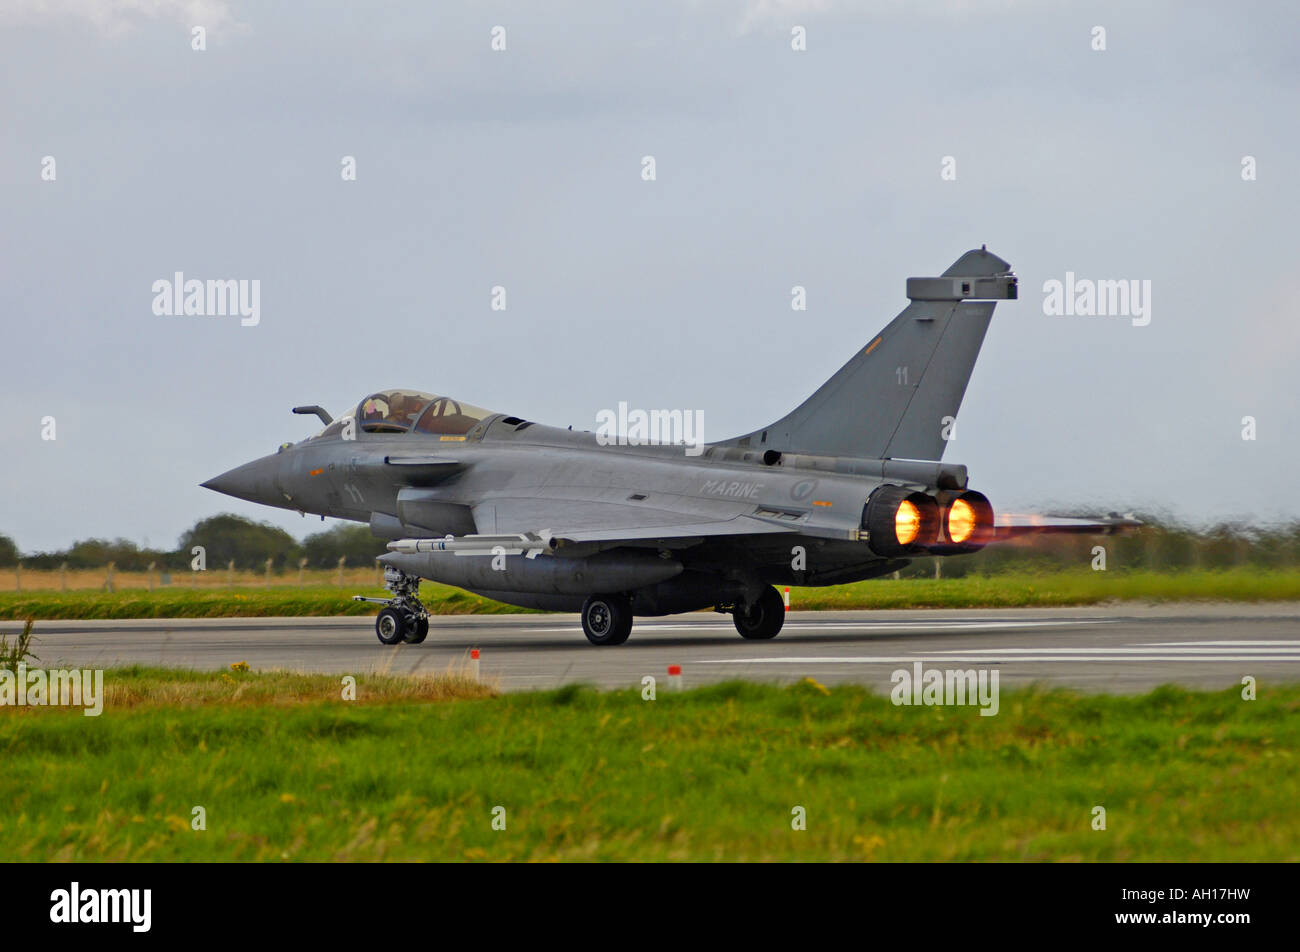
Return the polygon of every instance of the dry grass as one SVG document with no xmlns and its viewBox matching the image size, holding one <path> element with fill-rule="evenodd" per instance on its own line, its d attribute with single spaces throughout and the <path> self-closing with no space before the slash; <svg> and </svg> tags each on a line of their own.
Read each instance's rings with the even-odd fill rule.
<svg viewBox="0 0 1300 952">
<path fill-rule="evenodd" d="M 334 674 L 308 674 L 279 670 L 252 672 L 234 664 L 229 671 L 205 672 L 134 667 L 106 670 L 104 683 L 105 707 L 111 710 L 130 708 L 188 708 L 210 706 L 283 706 L 322 702 L 356 703 L 435 702 L 496 697 L 500 692 L 497 682 L 472 680 L 465 664 L 454 664 L 437 673 L 392 676 L 383 665 L 374 673 Z M 355 678 L 355 701 L 344 701 L 345 676 Z M 34 713 L 53 709 L 31 708 Z"/>
<path fill-rule="evenodd" d="M 329 587 L 359 588 L 382 587 L 382 567 L 374 566 L 344 568 L 340 587 L 338 569 L 307 569 L 300 574 L 296 567 L 269 577 L 262 571 L 229 571 L 224 568 L 213 568 L 204 572 L 172 571 L 170 585 L 162 586 L 160 570 L 152 572 L 153 589 L 296 588 Z M 23 568 L 20 572 L 12 567 L 0 570 L 0 591 L 48 592 L 69 591 L 104 591 L 107 574 L 107 568 L 54 570 L 34 570 Z M 150 573 L 114 571 L 113 579 L 114 590 L 150 590 Z"/>
<path fill-rule="evenodd" d="M 30 650 L 33 637 L 34 618 L 28 617 L 21 630 L 13 636 L 12 643 L 7 635 L 0 633 L 0 670 L 16 670 L 19 664 L 28 660 L 37 660 Z"/>
</svg>

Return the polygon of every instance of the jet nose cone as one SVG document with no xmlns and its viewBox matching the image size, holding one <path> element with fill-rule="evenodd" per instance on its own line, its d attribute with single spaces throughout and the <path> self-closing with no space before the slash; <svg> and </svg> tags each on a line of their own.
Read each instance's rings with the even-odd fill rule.
<svg viewBox="0 0 1300 952">
<path fill-rule="evenodd" d="M 275 505 L 283 502 L 275 480 L 277 469 L 275 457 L 266 457 L 239 466 L 204 482 L 201 486 L 230 496 L 262 504 Z"/>
</svg>

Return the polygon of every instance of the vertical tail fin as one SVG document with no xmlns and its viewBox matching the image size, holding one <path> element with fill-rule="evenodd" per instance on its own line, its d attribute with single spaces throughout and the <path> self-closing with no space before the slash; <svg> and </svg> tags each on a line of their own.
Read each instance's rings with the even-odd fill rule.
<svg viewBox="0 0 1300 952">
<path fill-rule="evenodd" d="M 721 444 L 808 454 L 870 458 L 941 459 L 945 446 L 946 418 L 955 418 L 997 300 L 1017 298 L 1017 283 L 1008 263 L 983 249 L 968 251 L 938 278 L 908 278 L 909 305 L 806 401 L 782 419 L 762 429 Z"/>
</svg>

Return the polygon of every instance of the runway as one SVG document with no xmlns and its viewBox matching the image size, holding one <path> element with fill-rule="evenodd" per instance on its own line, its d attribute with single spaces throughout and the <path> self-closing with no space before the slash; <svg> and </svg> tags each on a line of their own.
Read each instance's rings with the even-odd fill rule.
<svg viewBox="0 0 1300 952">
<path fill-rule="evenodd" d="M 827 685 L 854 681 L 887 692 L 892 672 L 921 661 L 926 668 L 997 669 L 1003 688 L 1032 683 L 1122 693 L 1144 691 L 1165 682 L 1215 690 L 1237 685 L 1249 674 L 1261 684 L 1300 680 L 1300 603 L 1125 605 L 1089 608 L 816 612 L 790 612 L 781 635 L 769 642 L 741 640 L 728 616 L 706 613 L 637 620 L 630 640 L 623 647 L 595 648 L 585 640 L 576 615 L 441 616 L 433 619 L 427 641 L 421 645 L 381 646 L 369 617 L 150 620 L 37 622 L 34 649 L 40 667 L 97 668 L 134 664 L 219 669 L 243 660 L 254 668 L 361 674 L 377 671 L 435 673 L 463 664 L 472 648 L 481 649 L 480 674 L 506 690 L 552 687 L 576 681 L 610 688 L 638 685 L 646 674 L 663 679 L 669 665 L 681 665 L 687 686 L 738 678 L 787 682 L 810 676 Z M 16 631 L 15 623 L 0 623 L 0 632 Z"/>
</svg>

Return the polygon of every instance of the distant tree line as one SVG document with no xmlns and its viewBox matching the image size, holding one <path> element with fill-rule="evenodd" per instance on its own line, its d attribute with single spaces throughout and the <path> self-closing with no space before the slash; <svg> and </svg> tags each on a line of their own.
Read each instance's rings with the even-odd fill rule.
<svg viewBox="0 0 1300 952">
<path fill-rule="evenodd" d="M 947 577 L 1021 570 L 1052 570 L 1091 566 L 1097 557 L 1095 547 L 1103 547 L 1106 570 L 1155 570 L 1222 569 L 1245 566 L 1263 569 L 1300 565 L 1300 520 L 1270 528 L 1233 522 L 1197 529 L 1138 514 L 1147 524 L 1139 531 L 1106 536 L 1042 535 L 991 546 L 973 555 L 942 559 L 941 573 Z M 13 539 L 0 534 L 0 567 L 11 567 L 19 561 L 29 569 L 56 569 L 65 562 L 69 568 L 102 568 L 112 561 L 120 571 L 144 571 L 151 561 L 159 571 L 190 570 L 195 545 L 204 547 L 208 570 L 224 569 L 232 559 L 238 569 L 262 570 L 269 557 L 276 573 L 296 568 L 303 557 L 310 568 L 332 568 L 344 557 L 348 566 L 366 566 L 386 551 L 384 541 L 374 538 L 367 525 L 341 524 L 298 541 L 280 527 L 224 513 L 200 521 L 182 535 L 175 550 L 143 548 L 128 540 L 86 539 L 62 551 L 21 554 Z M 904 577 L 933 576 L 935 559 L 919 558 L 900 573 Z"/>
<path fill-rule="evenodd" d="M 112 561 L 119 571 L 145 571 L 151 562 L 161 571 L 189 571 L 195 546 L 203 547 L 207 570 L 224 569 L 232 559 L 237 569 L 263 570 L 267 559 L 272 559 L 273 572 L 297 569 L 299 559 L 306 558 L 308 568 L 333 568 L 342 557 L 350 567 L 372 565 L 376 556 L 386 553 L 385 542 L 374 537 L 366 525 L 344 524 L 310 535 L 301 543 L 280 527 L 231 514 L 222 514 L 199 521 L 182 535 L 175 550 L 145 548 L 125 539 L 86 539 L 60 551 L 21 554 L 12 538 L 0 534 L 0 567 L 10 567 L 20 561 L 26 569 L 56 569 L 65 562 L 70 569 L 103 567 Z"/>
</svg>

